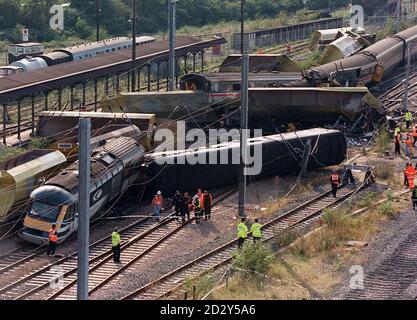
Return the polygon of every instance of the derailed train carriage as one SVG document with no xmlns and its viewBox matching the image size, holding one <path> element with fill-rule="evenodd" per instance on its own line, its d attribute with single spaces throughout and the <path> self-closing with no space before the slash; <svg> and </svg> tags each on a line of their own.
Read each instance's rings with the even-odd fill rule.
<svg viewBox="0 0 417 320">
<path fill-rule="evenodd" d="M 46 179 L 50 176 L 54 176 L 62 168 L 66 166 L 67 160 L 65 156 L 60 151 L 48 150 L 32 150 L 0 163 L 0 221 L 5 221 L 16 218 L 23 214 L 26 210 L 26 206 L 30 193 Z"/>
<path fill-rule="evenodd" d="M 20 235 L 22 239 L 39 245 L 48 241 L 48 232 L 52 224 L 56 224 L 58 232 L 58 242 L 61 243 L 77 230 L 78 224 L 78 189 L 79 177 L 77 161 L 31 193 L 32 205 L 24 220 L 24 229 Z M 93 151 L 91 158 L 90 211 L 90 219 L 94 216 L 110 202 L 126 191 L 138 178 L 140 172 L 137 167 L 144 154 L 145 150 L 134 138 L 123 137 L 112 140 Z"/>
<path fill-rule="evenodd" d="M 391 73 L 398 67 L 404 65 L 408 57 L 407 46 L 410 50 L 411 59 L 414 60 L 417 56 L 417 25 L 390 37 L 382 40 L 357 53 L 352 56 L 338 60 L 310 69 L 306 74 L 307 81 L 314 86 L 320 83 L 325 83 L 330 81 L 332 74 L 342 70 L 358 70 L 357 82 L 364 85 L 379 81 Z"/>
<path fill-rule="evenodd" d="M 198 149 L 156 153 L 144 157 L 145 151 L 134 139 L 124 137 L 110 140 L 106 145 L 94 150 L 91 162 L 90 218 L 94 216 L 108 204 L 122 194 L 133 184 L 146 184 L 146 189 L 149 195 L 159 189 L 166 195 L 173 194 L 176 189 L 193 191 L 198 188 L 210 189 L 222 186 L 237 184 L 240 142 L 232 141 Z M 337 130 L 316 129 L 248 139 L 249 149 L 263 151 L 256 160 L 255 166 L 261 165 L 260 174 L 252 177 L 254 179 L 289 173 L 300 170 L 307 151 L 309 156 L 308 161 L 304 165 L 310 169 L 340 164 L 346 157 L 346 141 L 344 135 Z M 77 161 L 31 193 L 32 205 L 24 221 L 24 229 L 20 235 L 22 239 L 39 245 L 48 241 L 48 231 L 53 223 L 57 225 L 59 242 L 62 242 L 77 230 L 78 222 L 77 204 L 78 198 L 78 163 Z M 200 159 L 205 158 L 207 164 L 190 162 L 185 161 L 192 158 Z M 216 156 L 220 163 L 208 164 Z M 173 161 L 173 164 L 163 164 L 162 161 Z M 224 163 L 224 155 L 228 156 Z"/>
<path fill-rule="evenodd" d="M 148 192 L 153 193 L 160 189 L 164 195 L 171 196 L 176 190 L 189 191 L 194 191 L 199 188 L 208 189 L 237 184 L 238 174 L 240 141 L 233 141 L 196 149 L 161 152 L 157 152 L 147 157 L 146 162 L 143 166 L 145 179 L 152 179 L 152 183 L 148 185 Z M 304 153 L 308 144 L 311 148 L 311 153 L 307 165 L 307 169 L 311 169 L 329 166 L 338 165 L 344 161 L 346 154 L 346 143 L 345 136 L 339 131 L 320 128 L 248 139 L 248 145 L 252 155 L 255 146 L 262 149 L 262 157 L 254 161 L 261 161 L 261 171 L 259 175 L 251 176 L 251 180 L 295 172 L 301 169 Z M 195 162 L 199 160 L 196 164 L 189 164 L 190 160 Z M 217 163 L 210 160 L 217 159 Z M 220 161 L 227 158 L 227 162 Z"/>
</svg>

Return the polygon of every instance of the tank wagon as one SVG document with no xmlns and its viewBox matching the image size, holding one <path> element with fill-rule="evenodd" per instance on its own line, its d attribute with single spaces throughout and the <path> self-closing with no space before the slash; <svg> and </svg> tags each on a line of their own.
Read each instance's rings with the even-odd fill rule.
<svg viewBox="0 0 417 320">
<path fill-rule="evenodd" d="M 157 152 L 149 156 L 144 167 L 146 179 L 153 178 L 152 183 L 146 187 L 153 193 L 160 189 L 165 196 L 173 195 L 176 190 L 195 192 L 199 188 L 207 189 L 236 184 L 238 180 L 238 174 L 240 141 L 233 141 L 196 149 L 162 152 Z M 311 169 L 341 164 L 344 160 L 346 155 L 346 141 L 344 135 L 340 131 L 323 129 L 319 128 L 288 133 L 272 135 L 249 139 L 248 143 L 252 156 L 255 145 L 262 147 L 262 170 L 260 174 L 250 178 L 257 179 L 291 173 L 301 169 L 305 147 L 308 142 L 312 149 L 307 168 Z M 187 159 L 192 158 L 202 160 L 196 164 L 190 164 Z M 210 164 L 209 159 L 217 159 L 219 164 Z M 222 155 L 227 155 L 227 161 L 220 163 Z"/>
<path fill-rule="evenodd" d="M 59 244 L 68 238 L 78 228 L 78 185 L 79 181 L 78 170 L 79 165 L 77 161 L 46 182 L 31 193 L 31 207 L 24 220 L 24 228 L 20 235 L 23 240 L 39 245 L 48 241 L 48 232 L 53 223 L 57 225 Z M 90 211 L 90 218 L 94 217 L 99 211 L 129 188 L 138 178 L 140 172 L 137 167 L 144 154 L 145 150 L 134 138 L 120 137 L 109 141 L 104 145 L 95 149 L 92 153 L 91 160 Z"/>
</svg>

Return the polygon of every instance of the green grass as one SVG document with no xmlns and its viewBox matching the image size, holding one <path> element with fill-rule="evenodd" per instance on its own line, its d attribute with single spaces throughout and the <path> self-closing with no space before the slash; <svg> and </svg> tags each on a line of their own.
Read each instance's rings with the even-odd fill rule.
<svg viewBox="0 0 417 320">
<path fill-rule="evenodd" d="M 311 68 L 311 67 L 319 65 L 320 53 L 320 52 L 321 51 L 317 50 L 313 52 L 307 57 L 307 59 L 300 61 L 299 64 L 302 70 L 305 70 Z"/>
<path fill-rule="evenodd" d="M 5 161 L 12 158 L 24 153 L 24 152 L 28 151 L 27 150 L 23 148 L 19 148 L 9 147 L 0 146 L 0 162 Z"/>
<path fill-rule="evenodd" d="M 389 139 L 387 129 L 384 127 L 382 127 L 379 131 L 378 135 L 376 136 L 375 143 L 375 151 L 379 153 L 380 154 L 384 153 L 389 147 Z"/>
<path fill-rule="evenodd" d="M 0 146 L 0 162 L 8 160 L 18 156 L 28 151 L 36 149 L 43 149 L 47 148 L 48 144 L 47 140 L 46 139 L 42 139 L 38 138 L 40 139 L 33 139 L 30 143 L 30 144 L 25 147 L 20 148 L 18 147 Z"/>
</svg>

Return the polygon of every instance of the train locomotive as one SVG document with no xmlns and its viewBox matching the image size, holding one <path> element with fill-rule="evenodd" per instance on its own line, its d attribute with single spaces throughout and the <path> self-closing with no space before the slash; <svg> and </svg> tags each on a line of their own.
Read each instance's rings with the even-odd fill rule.
<svg viewBox="0 0 417 320">
<path fill-rule="evenodd" d="M 39 245 L 48 241 L 48 231 L 54 223 L 57 227 L 59 243 L 61 243 L 77 230 L 78 222 L 77 202 L 78 198 L 78 161 L 77 161 L 46 182 L 31 193 L 31 207 L 24 220 L 24 228 L 20 235 L 23 240 Z M 90 208 L 90 219 L 94 216 L 110 202 L 122 194 L 138 179 L 139 173 L 137 166 L 146 151 L 134 138 L 120 137 L 109 141 L 93 151 L 91 158 Z"/>
<path fill-rule="evenodd" d="M 363 85 L 367 85 L 373 82 L 377 82 L 381 81 L 383 77 L 389 74 L 397 68 L 405 64 L 408 58 L 407 49 L 410 49 L 411 60 L 414 60 L 417 55 L 417 25 L 391 37 L 384 39 L 349 57 L 331 62 L 311 69 L 306 72 L 305 76 L 310 85 L 317 86 L 321 83 L 331 82 L 332 76 L 339 71 L 344 70 L 351 70 L 357 72 L 357 82 Z"/>
</svg>

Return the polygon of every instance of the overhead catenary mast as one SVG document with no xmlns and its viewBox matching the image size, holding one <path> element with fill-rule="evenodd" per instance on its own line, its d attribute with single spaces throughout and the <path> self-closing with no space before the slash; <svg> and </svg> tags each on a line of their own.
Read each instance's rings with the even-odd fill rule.
<svg viewBox="0 0 417 320">
<path fill-rule="evenodd" d="M 241 110 L 240 114 L 241 118 L 240 131 L 240 162 L 238 176 L 239 174 L 239 189 L 238 206 L 239 216 L 244 217 L 245 215 L 246 191 L 246 169 L 245 171 L 247 160 L 247 140 L 250 136 L 247 134 L 248 124 L 248 86 L 249 64 L 249 55 L 245 52 L 242 56 L 242 70 L 241 93 Z"/>
<path fill-rule="evenodd" d="M 90 147 L 91 125 L 91 120 L 88 118 L 80 118 L 79 123 L 79 134 L 78 138 L 79 146 L 79 168 L 78 207 L 79 211 L 78 218 L 78 252 L 77 256 L 78 260 L 77 271 L 77 300 L 88 300 L 88 287 L 89 265 L 89 230 L 90 208 Z"/>
<path fill-rule="evenodd" d="M 99 1 L 101 0 L 96 0 L 96 6 L 95 4 L 96 10 L 96 40 L 97 42 L 100 41 L 100 14 Z"/>
<path fill-rule="evenodd" d="M 132 21 L 131 19 L 132 25 L 132 55 L 131 76 L 131 91 L 133 92 L 135 91 L 136 79 L 135 73 L 136 51 L 136 4 L 136 0 L 132 0 Z"/>
<path fill-rule="evenodd" d="M 240 16 L 241 28 L 240 32 L 241 42 L 241 55 L 243 55 L 245 50 L 244 45 L 244 26 L 245 26 L 244 22 L 245 4 L 245 0 L 240 0 Z"/>
<path fill-rule="evenodd" d="M 176 23 L 176 4 L 177 0 L 168 0 L 168 18 L 169 40 L 169 61 L 168 65 L 169 65 L 168 87 L 168 91 L 175 91 L 175 73 L 176 69 L 175 52 L 175 45 Z"/>
</svg>

